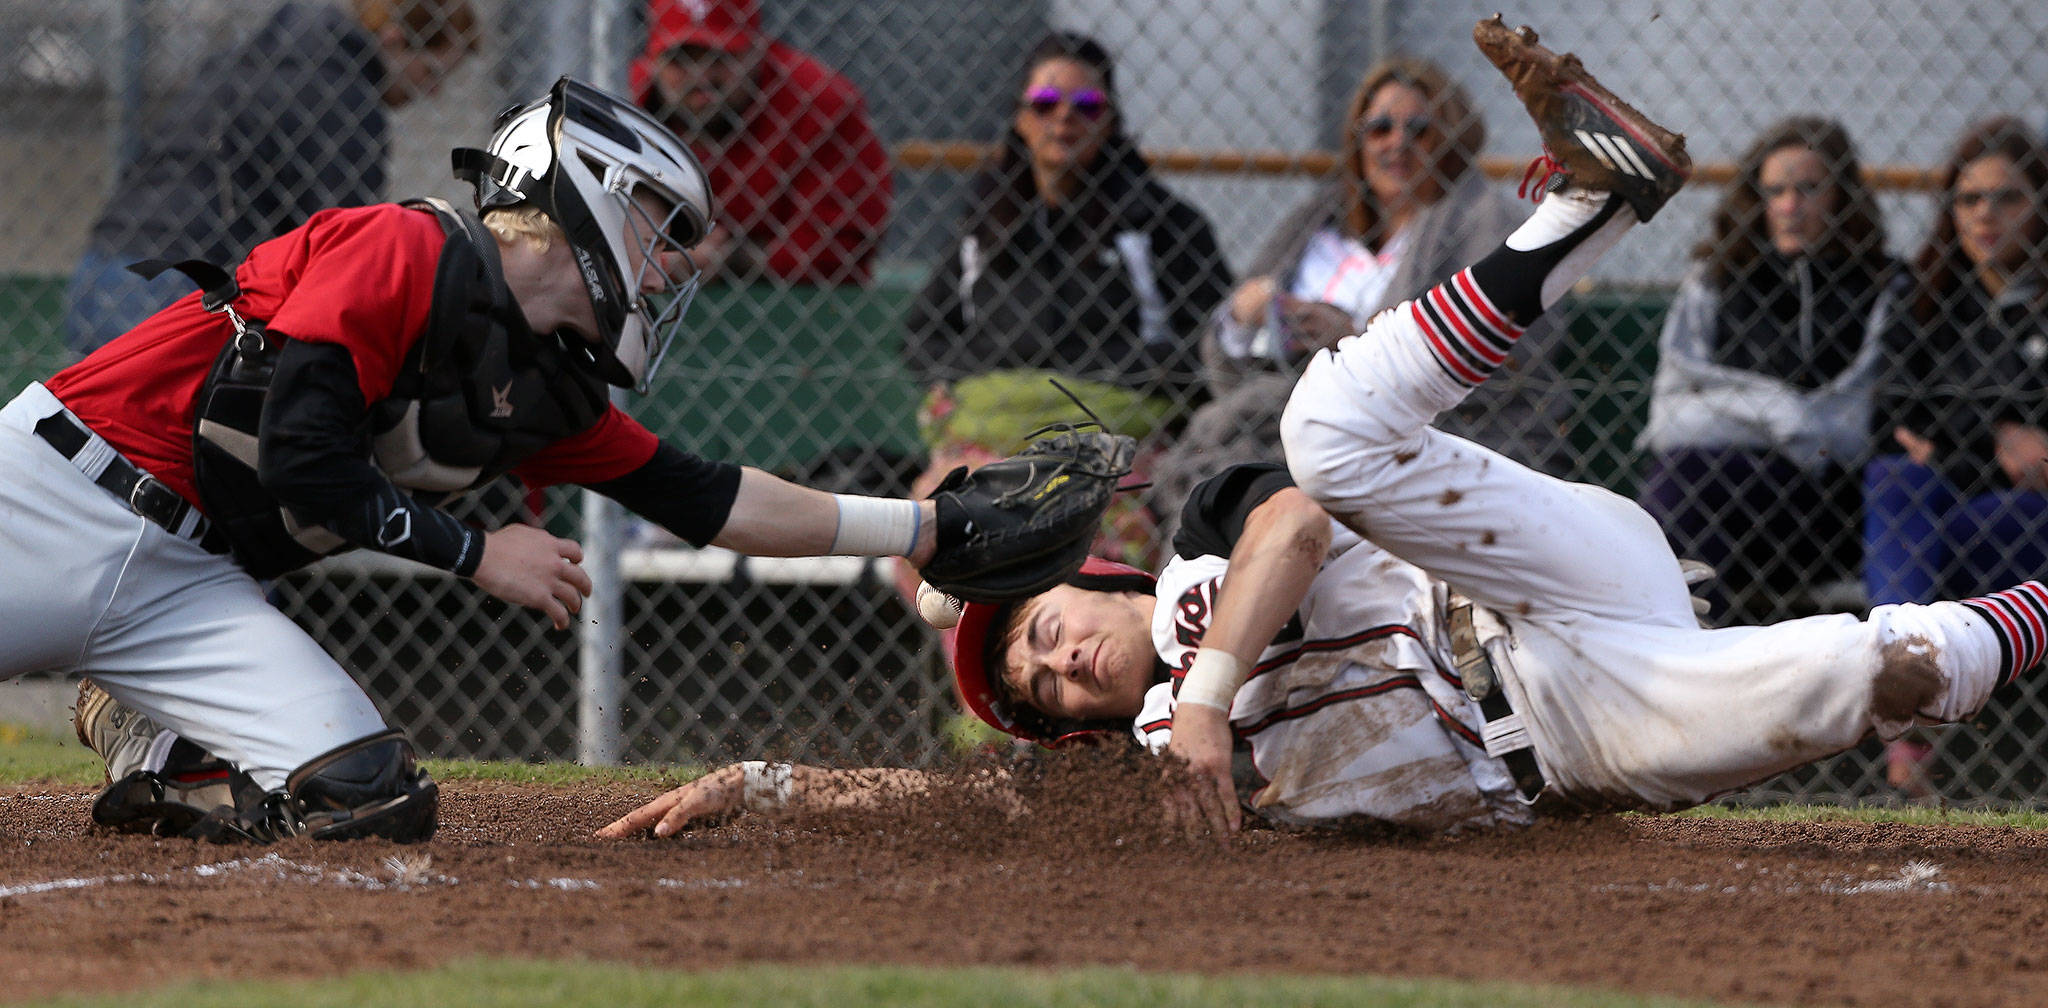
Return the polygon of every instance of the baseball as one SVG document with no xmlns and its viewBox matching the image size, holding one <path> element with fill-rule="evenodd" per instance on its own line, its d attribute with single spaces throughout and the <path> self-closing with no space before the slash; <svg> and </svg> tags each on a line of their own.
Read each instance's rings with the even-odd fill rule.
<svg viewBox="0 0 2048 1008">
<path fill-rule="evenodd" d="M 921 583 L 917 591 L 916 599 L 918 612 L 925 621 L 941 630 L 952 628 L 959 623 L 962 613 L 962 602 L 926 583 Z"/>
</svg>

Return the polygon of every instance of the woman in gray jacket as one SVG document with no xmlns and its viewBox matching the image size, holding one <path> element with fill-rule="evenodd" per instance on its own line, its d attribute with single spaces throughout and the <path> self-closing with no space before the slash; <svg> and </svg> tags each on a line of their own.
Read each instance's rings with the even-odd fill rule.
<svg viewBox="0 0 2048 1008">
<path fill-rule="evenodd" d="M 1478 170 L 1486 126 L 1462 89 L 1432 62 L 1398 55 L 1369 69 L 1351 98 L 1340 142 L 1342 170 L 1279 223 L 1249 265 L 1246 278 L 1210 316 L 1200 335 L 1204 376 L 1213 399 L 1199 409 L 1155 473 L 1155 500 L 1178 501 L 1197 483 L 1235 462 L 1282 459 L 1277 420 L 1302 365 L 1311 353 L 1362 329 L 1374 314 L 1422 293 L 1499 244 L 1521 219 L 1512 201 Z M 1561 440 L 1555 419 L 1569 407 L 1540 353 L 1545 334 L 1538 331 L 1519 343 L 1514 362 L 1439 425 L 1540 468 L 1549 468 Z"/>
<path fill-rule="evenodd" d="M 1822 605 L 1812 588 L 1854 576 L 1860 565 L 1860 469 L 1868 441 L 1873 391 L 1882 359 L 1880 334 L 1904 276 L 1888 253 L 1882 219 L 1845 130 L 1832 120 L 1798 115 L 1771 125 L 1745 154 L 1664 325 L 1645 441 L 1651 452 L 1641 503 L 1662 524 L 1677 553 L 1715 565 L 1731 624 L 1770 623 Z"/>
</svg>

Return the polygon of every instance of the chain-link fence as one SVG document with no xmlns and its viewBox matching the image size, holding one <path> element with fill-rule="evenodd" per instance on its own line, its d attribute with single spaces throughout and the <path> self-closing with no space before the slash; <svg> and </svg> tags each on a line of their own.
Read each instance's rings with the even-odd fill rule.
<svg viewBox="0 0 2048 1008">
<path fill-rule="evenodd" d="M 118 305 L 67 302 L 124 261 L 195 249 L 231 259 L 314 204 L 467 192 L 447 174 L 447 147 L 482 142 L 495 111 L 570 72 L 641 96 L 705 143 L 729 239 L 701 257 L 717 272 L 652 393 L 628 408 L 677 445 L 837 490 L 901 494 L 1067 408 L 1042 399 L 1027 367 L 1065 374 L 1115 424 L 1147 433 L 1155 507 L 1127 509 L 1104 548 L 1155 557 L 1173 493 L 1224 455 L 1275 451 L 1269 423 L 1303 349 L 1456 269 L 1523 216 L 1512 195 L 1536 143 L 1533 127 L 1468 36 L 1488 5 L 1283 0 L 1144 0 L 1123 4 L 760 0 L 759 43 L 737 58 L 674 21 L 707 1 L 286 4 L 256 0 L 0 0 L 0 142 L 8 225 L 0 234 L 0 361 L 8 394 L 67 363 Z M 1690 140 L 1700 178 L 1567 297 L 1515 367 L 1448 423 L 1548 470 L 1644 499 L 1682 550 L 1719 566 L 1718 619 L 1760 620 L 1990 589 L 2043 571 L 2048 332 L 2039 302 L 2043 176 L 2036 139 L 2048 118 L 2048 10 L 2016 0 L 1869 7 L 1818 2 L 1589 7 L 1542 0 L 1514 12 Z M 392 720 L 435 756 L 711 761 L 770 753 L 922 763 L 940 753 L 955 703 L 932 636 L 901 602 L 901 571 L 885 561 L 751 561 L 680 546 L 631 518 L 617 526 L 617 636 L 561 634 L 456 580 L 352 557 L 283 579 L 274 596 L 358 675 Z M 1997 694 L 1982 723 L 1842 756 L 1754 793 L 1838 800 L 1904 795 L 2039 799 L 2048 708 L 2027 682 Z M 1027 54 L 1050 26 L 1091 35 L 1114 60 L 1114 76 L 1025 74 Z M 609 521 L 569 491 L 523 502 L 515 488 L 477 513 L 502 518 L 537 502 L 538 521 L 569 535 Z M 2021 138 L 1989 134 L 1947 173 L 1966 126 L 2011 115 Z M 684 83 L 753 59 L 752 85 L 693 93 Z M 704 43 L 677 62 L 649 58 L 655 41 Z M 1399 55 L 1389 85 L 1360 90 L 1369 68 Z"/>
</svg>

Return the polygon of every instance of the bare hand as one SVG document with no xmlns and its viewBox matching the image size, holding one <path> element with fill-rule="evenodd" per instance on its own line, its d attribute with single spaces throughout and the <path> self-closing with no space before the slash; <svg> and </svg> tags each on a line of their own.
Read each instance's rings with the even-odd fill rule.
<svg viewBox="0 0 2048 1008">
<path fill-rule="evenodd" d="M 1922 437 L 1902 426 L 1897 426 L 1893 432 L 1894 439 L 1911 460 L 1917 464 L 1932 467 L 1935 451 L 1934 444 L 1930 439 Z"/>
<path fill-rule="evenodd" d="M 1249 278 L 1242 282 L 1231 295 L 1229 304 L 1233 319 L 1240 325 L 1249 327 L 1258 325 L 1263 319 L 1277 290 L 1276 281 L 1269 274 Z"/>
<path fill-rule="evenodd" d="M 595 833 L 598 838 L 619 839 L 637 835 L 651 828 L 655 837 L 671 836 L 693 821 L 721 817 L 741 811 L 744 799 L 744 771 L 741 764 L 727 766 L 670 791 L 634 809 Z"/>
<path fill-rule="evenodd" d="M 1186 762 L 1182 777 L 1176 783 L 1180 789 L 1169 799 L 1173 804 L 1169 812 L 1192 834 L 1206 829 L 1220 839 L 1236 833 L 1241 826 L 1241 815 L 1232 774 L 1233 738 L 1226 712 L 1202 704 L 1180 704 L 1175 708 L 1171 739 L 1166 752 Z"/>
<path fill-rule="evenodd" d="M 1334 305 L 1325 302 L 1305 300 L 1281 294 L 1280 301 L 1283 322 L 1293 330 L 1304 351 L 1312 351 L 1331 347 L 1344 338 L 1354 334 L 1358 330 L 1349 313 Z"/>
<path fill-rule="evenodd" d="M 1995 425 L 1996 460 L 2015 488 L 2037 492 L 2048 491 L 2048 433 L 2036 426 L 2009 422 L 2001 422 Z"/>
<path fill-rule="evenodd" d="M 559 538 L 535 526 L 514 523 L 487 534 L 482 559 L 472 579 L 489 594 L 504 601 L 545 613 L 557 630 L 568 628 L 572 615 L 580 611 L 582 599 L 592 593 L 592 580 L 580 566 L 583 553 L 576 541 Z"/>
</svg>

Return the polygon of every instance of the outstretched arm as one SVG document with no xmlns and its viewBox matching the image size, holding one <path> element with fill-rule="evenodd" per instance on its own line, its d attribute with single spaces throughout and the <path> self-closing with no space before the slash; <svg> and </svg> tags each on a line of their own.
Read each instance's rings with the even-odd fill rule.
<svg viewBox="0 0 2048 1008">
<path fill-rule="evenodd" d="M 936 511 L 932 501 L 888 501 L 878 498 L 849 498 L 794 484 L 759 469 L 744 468 L 740 477 L 738 493 L 725 523 L 711 543 L 751 556 L 904 555 L 916 566 L 929 560 L 936 544 Z M 901 541 L 913 543 L 906 553 L 880 547 L 866 548 L 866 529 L 853 526 L 868 519 L 867 507 L 914 508 L 917 514 L 901 532 Z"/>
<path fill-rule="evenodd" d="M 595 833 L 598 838 L 621 839 L 651 830 L 655 837 L 670 836 L 692 823 L 742 812 L 784 811 L 802 813 L 879 808 L 891 803 L 930 794 L 938 778 L 935 774 L 909 769 L 832 769 L 803 765 L 748 761 L 721 768 L 643 804 Z M 996 773 L 984 782 L 998 795 L 1009 795 L 1007 775 Z"/>
<path fill-rule="evenodd" d="M 1183 821 L 1191 826 L 1205 823 L 1220 836 L 1235 832 L 1242 824 L 1231 771 L 1233 740 L 1229 722 L 1229 704 L 1259 656 L 1300 607 L 1331 545 L 1332 533 L 1329 515 L 1303 492 L 1290 486 L 1273 494 L 1250 512 L 1219 591 L 1216 611 L 1178 695 L 1168 751 L 1186 760 L 1191 777 L 1180 799 Z"/>
</svg>

